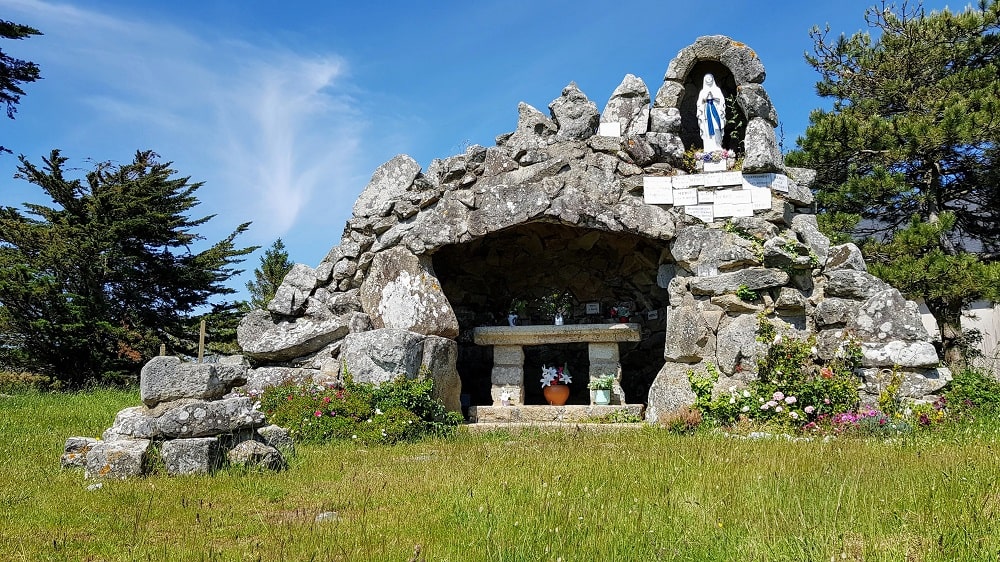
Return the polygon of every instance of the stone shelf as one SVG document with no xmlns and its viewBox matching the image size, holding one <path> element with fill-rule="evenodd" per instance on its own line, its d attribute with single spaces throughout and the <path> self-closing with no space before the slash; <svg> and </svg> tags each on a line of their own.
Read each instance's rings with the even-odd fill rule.
<svg viewBox="0 0 1000 562">
<path fill-rule="evenodd" d="M 474 340 L 477 345 L 493 346 L 493 367 L 491 375 L 493 406 L 500 407 L 505 395 L 514 406 L 524 405 L 524 357 L 523 346 L 574 343 L 588 343 L 589 377 L 611 374 L 618 376 L 619 370 L 618 342 L 639 341 L 641 336 L 639 325 L 635 323 L 614 324 L 589 324 L 479 327 L 474 330 Z M 617 386 L 611 400 L 613 405 L 621 405 L 625 398 Z"/>
<path fill-rule="evenodd" d="M 637 416 L 642 416 L 644 408 L 643 404 L 627 404 L 623 405 L 577 405 L 555 406 L 536 405 L 528 406 L 472 406 L 469 410 L 470 419 L 472 423 L 538 423 L 561 422 L 579 422 L 588 418 L 600 417 L 618 411 L 626 411 Z"/>
<path fill-rule="evenodd" d="M 578 324 L 566 325 L 496 326 L 475 328 L 474 340 L 477 345 L 538 345 L 587 342 L 588 343 L 614 343 L 628 341 L 639 341 L 640 337 L 639 325 L 635 323 L 620 323 L 616 324 Z"/>
</svg>

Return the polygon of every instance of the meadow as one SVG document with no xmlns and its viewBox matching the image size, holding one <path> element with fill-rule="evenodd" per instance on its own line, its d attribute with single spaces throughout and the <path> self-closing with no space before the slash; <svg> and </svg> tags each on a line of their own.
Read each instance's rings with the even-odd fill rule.
<svg viewBox="0 0 1000 562">
<path fill-rule="evenodd" d="M 1000 422 L 988 420 L 890 439 L 837 438 L 829 440 L 745 439 L 706 430 L 683 436 L 653 427 L 623 431 L 539 430 L 472 432 L 463 427 L 454 438 L 378 447 L 347 443 L 300 445 L 286 472 L 258 473 L 225 468 L 214 476 L 176 477 L 157 475 L 130 481 L 107 481 L 95 490 L 79 470 L 61 470 L 58 459 L 68 435 L 98 436 L 121 408 L 139 404 L 137 391 L 94 390 L 80 393 L 31 393 L 0 396 L 0 559 L 11 560 L 665 560 L 1000 560 Z"/>
</svg>

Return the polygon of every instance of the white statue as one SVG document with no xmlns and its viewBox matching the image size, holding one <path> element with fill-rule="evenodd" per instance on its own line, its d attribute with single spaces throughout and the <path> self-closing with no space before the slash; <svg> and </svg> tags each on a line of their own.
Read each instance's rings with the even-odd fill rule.
<svg viewBox="0 0 1000 562">
<path fill-rule="evenodd" d="M 716 83 L 713 75 L 709 73 L 704 76 L 703 86 L 698 95 L 697 102 L 697 114 L 701 138 L 704 145 L 703 149 L 706 153 L 715 151 L 722 150 L 722 142 L 726 120 L 726 103 L 722 92 Z"/>
</svg>

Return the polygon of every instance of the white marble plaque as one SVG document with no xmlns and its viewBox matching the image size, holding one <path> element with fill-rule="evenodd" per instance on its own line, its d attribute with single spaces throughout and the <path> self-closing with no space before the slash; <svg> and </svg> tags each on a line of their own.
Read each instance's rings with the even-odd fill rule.
<svg viewBox="0 0 1000 562">
<path fill-rule="evenodd" d="M 699 187 L 707 185 L 705 180 L 710 176 L 702 174 L 694 174 L 690 175 L 671 176 L 672 185 L 674 189 L 684 189 L 694 187 Z"/>
<path fill-rule="evenodd" d="M 721 174 L 716 174 L 720 186 L 740 186 L 743 184 L 742 173 L 738 171 L 732 171 Z"/>
<path fill-rule="evenodd" d="M 752 187 L 773 189 L 782 192 L 788 192 L 788 177 L 782 174 L 766 173 L 762 174 L 743 174 L 742 181 L 744 188 L 748 188 Z"/>
<path fill-rule="evenodd" d="M 788 193 L 789 188 L 789 181 L 788 177 L 782 174 L 775 174 L 774 181 L 771 188 L 780 192 Z"/>
<path fill-rule="evenodd" d="M 744 174 L 742 177 L 742 183 L 744 188 L 749 188 L 753 187 L 760 188 L 766 188 L 770 189 L 773 182 L 775 174 L 771 173 L 764 173 L 762 174 Z"/>
<path fill-rule="evenodd" d="M 721 203 L 717 202 L 713 204 L 713 209 L 715 217 L 742 217 L 753 216 L 753 203 Z"/>
<path fill-rule="evenodd" d="M 658 204 L 673 205 L 673 191 L 670 177 L 645 176 L 643 179 L 643 190 L 644 202 L 647 204 Z"/>
<path fill-rule="evenodd" d="M 755 210 L 772 209 L 772 197 L 771 190 L 766 188 L 750 188 L 745 190 L 750 192 L 752 196 L 753 209 Z"/>
<path fill-rule="evenodd" d="M 733 204 L 752 203 L 752 194 L 749 190 L 741 189 L 735 189 L 733 190 L 720 190 L 716 192 L 715 199 L 715 203 L 729 203 Z"/>
<path fill-rule="evenodd" d="M 621 124 L 618 122 L 600 122 L 598 133 L 600 136 L 617 137 L 621 137 Z"/>
<path fill-rule="evenodd" d="M 744 203 L 735 203 L 731 204 L 732 215 L 730 216 L 737 217 L 752 217 L 754 213 L 753 203 L 749 202 Z"/>
<path fill-rule="evenodd" d="M 690 205 L 696 205 L 698 202 L 698 189 L 673 189 L 673 203 L 675 206 Z"/>
<path fill-rule="evenodd" d="M 725 160 L 717 162 L 703 162 L 703 168 L 705 172 L 721 172 L 726 170 L 726 164 Z"/>
<path fill-rule="evenodd" d="M 714 216 L 717 217 L 729 217 L 733 216 L 733 204 L 729 203 L 722 203 L 716 202 L 712 204 Z"/>
<path fill-rule="evenodd" d="M 721 173 L 693 174 L 673 177 L 673 188 L 702 187 L 715 187 L 740 186 L 744 184 L 741 172 L 723 172 Z"/>
<path fill-rule="evenodd" d="M 715 190 L 709 189 L 698 189 L 698 204 L 711 203 L 715 201 Z"/>
<path fill-rule="evenodd" d="M 684 207 L 685 213 L 706 223 L 712 223 L 715 219 L 713 204 L 707 204 L 703 205 L 693 205 Z"/>
</svg>

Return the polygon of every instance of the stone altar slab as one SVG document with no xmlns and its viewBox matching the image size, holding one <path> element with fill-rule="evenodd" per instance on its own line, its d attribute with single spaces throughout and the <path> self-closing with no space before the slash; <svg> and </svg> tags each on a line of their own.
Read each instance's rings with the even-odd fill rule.
<svg viewBox="0 0 1000 562">
<path fill-rule="evenodd" d="M 639 325 L 634 323 L 614 324 L 595 324 L 479 327 L 474 330 L 474 342 L 478 345 L 489 345 L 494 347 L 494 361 L 491 377 L 491 396 L 494 406 L 500 406 L 505 397 L 511 405 L 523 405 L 524 395 L 523 346 L 574 343 L 588 343 L 589 377 L 615 373 L 619 364 L 618 342 L 639 341 L 641 336 Z"/>
</svg>

